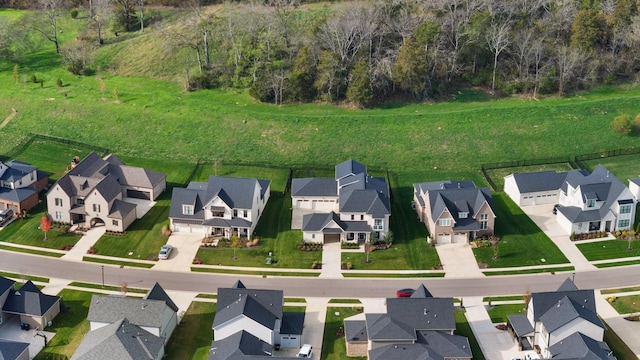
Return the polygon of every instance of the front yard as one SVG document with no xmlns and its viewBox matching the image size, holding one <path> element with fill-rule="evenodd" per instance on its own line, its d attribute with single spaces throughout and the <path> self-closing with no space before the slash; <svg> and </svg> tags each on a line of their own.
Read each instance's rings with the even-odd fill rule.
<svg viewBox="0 0 640 360">
<path fill-rule="evenodd" d="M 209 355 L 211 343 L 213 336 L 212 325 L 215 317 L 216 309 L 216 303 L 194 301 L 190 305 L 183 317 L 182 320 L 175 330 L 166 346 L 165 351 L 167 358 L 173 360 L 206 360 Z"/>
<path fill-rule="evenodd" d="M 603 241 L 592 242 L 580 244 L 576 244 L 577 247 L 589 261 L 605 260 L 640 256 L 640 240 L 631 241 L 631 250 L 628 250 L 629 242 L 625 240 L 607 240 Z"/>
</svg>

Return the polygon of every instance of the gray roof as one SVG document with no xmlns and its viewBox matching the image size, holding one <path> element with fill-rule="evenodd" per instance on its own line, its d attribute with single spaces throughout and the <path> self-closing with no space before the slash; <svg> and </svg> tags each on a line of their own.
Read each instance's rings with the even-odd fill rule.
<svg viewBox="0 0 640 360">
<path fill-rule="evenodd" d="M 367 332 L 369 339 L 381 341 L 416 341 L 416 329 L 401 321 L 397 321 L 387 314 L 365 314 L 365 317 L 367 325 Z"/>
<path fill-rule="evenodd" d="M 425 298 L 429 297 L 429 298 L 433 297 L 433 296 L 424 285 L 425 284 L 420 284 L 420 285 L 414 292 L 410 297 L 413 298 Z"/>
<path fill-rule="evenodd" d="M 10 291 L 2 310 L 17 314 L 24 314 L 34 316 L 42 316 L 57 303 L 58 303 L 61 297 L 43 294 L 29 279 L 18 291 Z"/>
<path fill-rule="evenodd" d="M 350 221 L 340 220 L 340 216 L 334 212 L 328 213 L 312 213 L 303 215 L 303 221 L 302 230 L 310 232 L 318 232 L 322 231 L 327 232 L 334 232 L 334 228 L 329 228 L 325 229 L 331 222 L 335 222 L 338 227 L 343 231 L 356 232 L 370 232 L 372 227 L 365 221 Z"/>
<path fill-rule="evenodd" d="M 270 290 L 237 288 L 218 288 L 217 311 L 212 327 L 216 327 L 230 320 L 242 315 L 250 318 L 268 328 L 274 329 L 276 319 L 283 319 L 283 313 L 282 309 L 284 300 L 283 292 L 280 290 Z"/>
<path fill-rule="evenodd" d="M 139 326 L 143 326 L 161 328 L 163 317 L 165 310 L 168 306 L 165 301 L 148 299 L 131 298 L 120 296 L 111 296 L 93 295 L 87 318 L 91 322 L 113 323 L 123 318 L 127 318 L 132 323 Z"/>
<path fill-rule="evenodd" d="M 158 172 L 139 167 L 134 167 L 121 164 L 119 165 L 109 164 L 109 172 L 115 176 L 120 184 L 126 186 L 149 188 L 153 188 L 162 182 L 166 180 L 166 175 Z"/>
<path fill-rule="evenodd" d="M 26 187 L 24 188 L 20 188 L 12 189 L 8 188 L 0 187 L 0 199 L 1 199 L 13 202 L 21 202 L 39 192 L 38 190 L 31 188 Z"/>
<path fill-rule="evenodd" d="M 472 355 L 470 345 L 466 337 L 455 335 L 440 331 L 423 331 L 419 332 L 417 341 L 413 344 L 392 344 L 378 348 L 369 351 L 369 360 L 405 360 L 409 359 L 422 360 L 441 360 L 446 358 L 467 359 L 471 359 Z"/>
<path fill-rule="evenodd" d="M 119 219 L 123 219 L 136 210 L 136 205 L 131 203 L 116 199 L 113 203 L 109 212 L 108 218 Z"/>
<path fill-rule="evenodd" d="M 548 347 L 553 359 L 569 359 L 592 360 L 613 360 L 617 359 L 613 355 L 608 345 L 602 341 L 597 341 L 579 332 L 577 332 Z"/>
<path fill-rule="evenodd" d="M 301 335 L 303 331 L 303 327 L 305 316 L 305 312 L 283 312 L 283 315 L 280 332 L 282 334 Z"/>
<path fill-rule="evenodd" d="M 152 360 L 157 358 L 164 353 L 164 338 L 156 336 L 123 318 L 109 325 L 94 330 L 87 333 L 71 358 L 73 360 L 109 360 L 113 359 L 126 360 L 139 360 L 148 359 Z"/>
<path fill-rule="evenodd" d="M 292 178 L 291 196 L 317 196 L 338 197 L 336 180 L 332 178 Z"/>
<path fill-rule="evenodd" d="M 474 230 L 479 229 L 479 224 L 474 218 L 486 202 L 493 212 L 491 192 L 489 188 L 476 188 L 472 182 L 458 181 L 448 181 L 420 183 L 414 184 L 414 190 L 417 194 L 424 193 L 428 193 L 429 197 L 431 212 L 431 218 L 437 220 L 445 210 L 448 210 L 455 222 L 455 229 L 462 230 Z M 460 218 L 458 214 L 466 212 L 469 216 L 466 218 Z"/>
<path fill-rule="evenodd" d="M 15 281 L 2 276 L 0 276 L 0 295 L 4 294 L 5 292 L 10 290 L 13 289 L 14 285 L 16 282 Z"/>
<path fill-rule="evenodd" d="M 272 346 L 260 340 L 260 339 L 245 331 L 240 331 L 230 336 L 220 340 L 213 341 L 210 347 L 209 360 L 258 360 L 262 359 L 267 360 L 282 360 L 287 359 L 292 360 L 297 358 L 291 357 L 269 356 L 269 354 L 275 354 L 274 350 Z"/>
<path fill-rule="evenodd" d="M 534 334 L 533 333 L 534 329 L 532 325 L 529 321 L 526 314 L 510 314 L 512 315 L 507 315 L 508 321 L 511 325 L 515 332 L 518 337 L 522 337 Z"/>
<path fill-rule="evenodd" d="M 630 181 L 628 182 L 633 183 L 640 186 L 640 177 L 635 177 L 637 178 L 632 178 L 628 180 Z"/>
<path fill-rule="evenodd" d="M 585 305 L 577 303 L 566 296 L 564 296 L 556 302 L 553 306 L 540 316 L 540 321 L 545 327 L 546 331 L 550 333 L 578 318 L 581 318 L 594 324 L 604 329 L 604 325 L 597 316 L 596 312 L 588 309 Z"/>
<path fill-rule="evenodd" d="M 367 172 L 366 166 L 352 159 L 349 159 L 335 166 L 335 179 L 337 180 L 346 177 L 350 175 L 354 175 Z"/>
<path fill-rule="evenodd" d="M 258 196 L 263 199 L 270 185 L 270 181 L 266 180 L 251 178 L 240 178 L 216 176 L 211 176 L 207 183 L 197 182 L 192 182 L 186 188 L 174 188 L 173 190 L 169 218 L 192 219 L 200 219 L 204 220 L 205 216 L 203 207 L 217 196 L 228 205 L 230 209 L 251 209 L 253 204 L 254 199 Z M 183 215 L 182 210 L 183 205 L 194 205 L 194 215 Z M 240 226 L 251 226 L 251 222 L 246 222 Z M 259 194 L 255 193 L 256 184 L 258 184 Z"/>
<path fill-rule="evenodd" d="M 557 290 L 558 291 L 573 291 L 578 290 L 577 286 L 575 284 L 571 279 L 572 278 L 567 277 Z"/>
<path fill-rule="evenodd" d="M 368 342 L 367 322 L 364 320 L 351 320 L 345 319 L 344 324 L 345 337 L 346 341 L 351 342 Z"/>
<path fill-rule="evenodd" d="M 387 299 L 387 314 L 395 320 L 406 324 L 417 330 L 454 330 L 456 327 L 454 316 L 453 298 L 432 298 L 391 298 Z"/>
<path fill-rule="evenodd" d="M 540 321 L 541 316 L 553 307 L 557 305 L 560 300 L 566 297 L 571 300 L 582 308 L 584 306 L 585 309 L 595 314 L 596 310 L 595 298 L 593 290 L 575 290 L 571 291 L 539 292 L 533 293 L 531 298 L 533 303 L 533 313 L 534 321 Z"/>
<path fill-rule="evenodd" d="M 18 342 L 9 340 L 0 339 L 0 360 L 17 360 L 26 350 L 28 354 L 29 343 Z"/>
<path fill-rule="evenodd" d="M 583 170 L 572 170 L 565 172 L 558 172 L 552 170 L 524 173 L 516 173 L 512 174 L 514 178 L 516 186 L 517 186 L 521 194 L 535 192 L 556 190 L 560 189 L 567 178 L 572 178 L 576 176 L 583 176 L 587 173 Z"/>
<path fill-rule="evenodd" d="M 173 301 L 166 292 L 157 281 L 146 295 L 145 298 L 147 299 L 164 301 L 171 309 L 177 313 L 179 309 L 177 305 Z"/>
<path fill-rule="evenodd" d="M 3 164 L 7 167 L 0 177 L 0 180 L 11 182 L 21 179 L 38 168 L 28 163 L 15 160 L 13 160 Z"/>
</svg>

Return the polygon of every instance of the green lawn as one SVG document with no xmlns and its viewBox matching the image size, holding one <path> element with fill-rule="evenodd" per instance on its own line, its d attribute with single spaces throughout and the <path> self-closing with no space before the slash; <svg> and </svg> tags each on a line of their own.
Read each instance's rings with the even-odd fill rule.
<svg viewBox="0 0 640 360">
<path fill-rule="evenodd" d="M 338 329 L 344 329 L 344 319 L 352 316 L 361 313 L 362 307 L 356 307 L 361 310 L 356 312 L 355 308 L 343 307 L 332 307 L 328 306 L 325 321 L 324 334 L 322 348 L 321 360 L 341 360 L 345 359 L 366 360 L 368 357 L 346 357 L 346 345 L 344 336 L 337 336 Z"/>
<path fill-rule="evenodd" d="M 615 300 L 611 304 L 619 314 L 623 314 L 640 313 L 640 295 L 631 295 L 627 296 L 617 296 Z"/>
<path fill-rule="evenodd" d="M 633 359 L 638 358 L 629 348 L 609 326 L 605 323 L 606 328 L 604 334 L 604 340 L 609 346 L 612 351 L 614 356 L 618 359 Z"/>
<path fill-rule="evenodd" d="M 456 324 L 456 329 L 454 333 L 458 335 L 464 336 L 468 338 L 472 351 L 473 359 L 478 360 L 485 360 L 484 354 L 483 354 L 479 344 L 466 318 L 464 311 L 456 308 L 454 313 Z"/>
<path fill-rule="evenodd" d="M 509 275 L 528 274 L 543 273 L 547 273 L 566 272 L 575 270 L 575 267 L 571 266 L 564 267 L 539 268 L 521 270 L 491 271 L 485 271 L 482 273 L 486 276 L 494 276 Z"/>
<path fill-rule="evenodd" d="M 640 291 L 640 286 L 635 286 L 637 287 L 616 288 L 610 289 L 605 289 L 600 291 L 602 295 L 603 294 L 609 294 L 627 292 L 631 292 Z"/>
<path fill-rule="evenodd" d="M 557 247 L 521 209 L 504 193 L 493 193 L 493 203 L 496 216 L 496 235 L 501 238 L 497 260 L 492 259 L 494 255 L 492 247 L 474 248 L 473 251 L 478 261 L 484 263 L 493 268 L 556 264 L 568 263 L 567 259 Z"/>
<path fill-rule="evenodd" d="M 523 303 L 519 304 L 510 304 L 492 305 L 488 310 L 489 315 L 491 319 L 492 323 L 507 323 L 507 315 L 520 314 L 526 314 L 526 305 Z"/>
<path fill-rule="evenodd" d="M 26 162 L 38 167 L 38 170 L 49 173 L 49 177 L 51 182 L 55 181 L 63 175 L 70 165 L 72 158 L 76 156 L 83 158 L 95 149 L 89 147 L 69 145 L 51 141 L 34 140 L 27 146 L 17 150 L 10 159 L 15 159 Z"/>
<path fill-rule="evenodd" d="M 631 241 L 631 251 L 627 250 L 628 246 L 628 242 L 623 240 L 606 240 L 604 241 L 592 242 L 580 244 L 576 244 L 577 247 L 589 261 L 634 257 L 640 256 L 640 240 Z"/>
<path fill-rule="evenodd" d="M 165 350 L 166 355 L 168 360 L 206 360 L 209 355 L 211 342 L 213 339 L 213 333 L 211 326 L 215 317 L 216 307 L 216 303 L 193 301 L 182 319 L 181 323 L 177 326 L 168 343 Z"/>
<path fill-rule="evenodd" d="M 594 160 L 583 161 L 590 168 L 587 170 L 593 170 L 598 164 L 602 165 L 613 174 L 621 181 L 625 184 L 628 184 L 628 179 L 640 176 L 640 154 L 634 154 L 630 155 L 624 155 L 612 157 L 599 158 Z"/>
<path fill-rule="evenodd" d="M 65 289 L 57 295 L 62 297 L 64 304 L 66 308 L 53 320 L 53 325 L 45 330 L 57 333 L 49 342 L 46 348 L 36 355 L 35 360 L 45 360 L 50 358 L 55 354 L 65 355 L 70 358 L 81 342 L 84 336 L 90 330 L 89 323 L 86 319 L 90 305 L 92 293 Z"/>
</svg>

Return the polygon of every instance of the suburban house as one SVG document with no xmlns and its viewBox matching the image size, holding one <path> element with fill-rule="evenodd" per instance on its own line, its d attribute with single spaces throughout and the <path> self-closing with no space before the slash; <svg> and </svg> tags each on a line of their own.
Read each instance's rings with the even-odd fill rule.
<svg viewBox="0 0 640 360">
<path fill-rule="evenodd" d="M 162 338 L 164 342 L 167 342 L 178 323 L 178 308 L 160 285 L 157 282 L 152 289 L 142 298 L 133 298 L 121 296 L 111 296 L 93 295 L 87 318 L 90 324 L 90 333 L 94 331 L 113 324 L 117 322 L 122 322 L 124 318 L 128 323 L 139 327 L 154 336 Z M 99 333 L 104 335 L 110 333 L 107 331 Z"/>
<path fill-rule="evenodd" d="M 583 353 L 598 352 L 604 356 L 595 358 L 606 360 L 614 359 L 606 343 L 603 342 L 605 327 L 596 313 L 595 295 L 593 290 L 579 290 L 569 278 L 555 291 L 533 293 L 527 305 L 526 314 L 520 314 L 508 315 L 507 327 L 521 350 L 534 350 L 541 354 L 543 358 L 574 359 L 595 359 L 592 357 L 574 357 L 575 354 Z"/>
<path fill-rule="evenodd" d="M 632 227 L 635 217 L 636 199 L 630 190 L 602 165 L 598 165 L 590 175 L 585 170 L 573 170 L 566 172 L 547 171 L 527 173 L 511 174 L 505 177 L 504 190 L 519 207 L 542 204 L 558 204 L 557 211 L 557 223 L 568 233 L 583 233 L 595 231 L 604 231 L 627 230 Z"/>
<path fill-rule="evenodd" d="M 640 201 L 640 177 L 636 177 L 636 178 L 629 179 L 629 189 L 637 201 Z"/>
<path fill-rule="evenodd" d="M 232 288 L 218 288 L 217 310 L 213 325 L 214 334 L 209 359 L 224 360 L 231 359 L 282 358 L 273 355 L 281 348 L 297 348 L 302 345 L 301 340 L 305 314 L 301 312 L 283 312 L 284 298 L 282 290 L 270 290 L 248 289 L 238 280 Z"/>
<path fill-rule="evenodd" d="M 0 359 L 5 360 L 29 360 L 29 344 L 27 343 L 0 339 Z"/>
<path fill-rule="evenodd" d="M 165 338 L 153 334 L 141 327 L 131 323 L 128 319 L 122 318 L 116 322 L 88 332 L 72 356 L 70 360 L 109 360 L 113 359 L 126 360 L 139 360 L 143 359 L 154 360 L 159 360 L 163 358 L 165 354 L 164 350 Z"/>
<path fill-rule="evenodd" d="M 48 174 L 37 170 L 37 168 L 27 163 L 13 160 L 6 163 L 0 162 L 0 211 L 6 209 L 11 209 L 17 214 L 29 210 L 38 205 L 39 201 L 38 193 L 47 186 L 49 180 Z"/>
<path fill-rule="evenodd" d="M 444 359 L 472 359 L 472 354 L 468 338 L 454 334 L 456 329 L 453 298 L 434 298 L 422 284 L 409 298 L 386 298 L 387 313 L 369 313 L 355 315 L 344 320 L 344 325 L 347 356 L 367 356 L 369 360 Z"/>
<path fill-rule="evenodd" d="M 122 232 L 137 218 L 136 201 L 153 201 L 166 189 L 166 175 L 142 168 L 126 165 L 112 153 L 102 158 L 93 152 L 77 163 L 72 162 L 72 168 L 53 185 L 47 194 L 47 207 L 53 221 L 71 224 L 78 224 L 86 228 L 102 225 L 109 231 Z"/>
<path fill-rule="evenodd" d="M 382 239 L 389 231 L 389 219 L 391 212 L 389 192 L 389 188 L 384 177 L 373 177 L 368 174 L 366 166 L 356 161 L 350 159 L 335 166 L 335 178 L 297 178 L 292 180 L 292 204 L 294 212 L 308 212 L 302 216 L 301 228 L 303 232 L 303 241 L 308 242 L 342 241 L 357 242 L 368 242 L 373 238 Z"/>
<path fill-rule="evenodd" d="M 425 223 L 434 244 L 465 243 L 481 236 L 490 236 L 494 235 L 495 214 L 493 210 L 491 192 L 489 188 L 477 188 L 473 182 L 463 181 L 449 181 L 414 183 L 414 195 L 413 206 L 421 222 Z"/>
<path fill-rule="evenodd" d="M 15 281 L 0 276 L 0 326 L 7 321 L 13 316 L 18 316 L 20 323 L 28 324 L 33 329 L 37 328 L 42 330 L 46 327 L 50 325 L 53 320 L 60 312 L 60 297 L 43 294 L 31 281 L 27 281 L 19 290 L 14 290 Z"/>
<path fill-rule="evenodd" d="M 202 234 L 206 236 L 229 238 L 234 234 L 244 238 L 250 239 L 270 196 L 270 180 L 216 176 L 210 176 L 207 182 L 192 182 L 185 188 L 174 188 L 173 190 L 169 216 L 171 229 L 176 232 L 186 232 Z"/>
</svg>

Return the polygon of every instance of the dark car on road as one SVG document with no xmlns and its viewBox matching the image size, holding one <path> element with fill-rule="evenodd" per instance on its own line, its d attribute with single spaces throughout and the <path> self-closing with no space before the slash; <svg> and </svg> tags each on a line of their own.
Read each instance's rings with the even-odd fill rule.
<svg viewBox="0 0 640 360">
<path fill-rule="evenodd" d="M 396 294 L 398 298 L 407 297 L 411 297 L 415 290 L 410 288 L 403 288 L 405 289 L 401 289 L 397 290 Z"/>
</svg>

